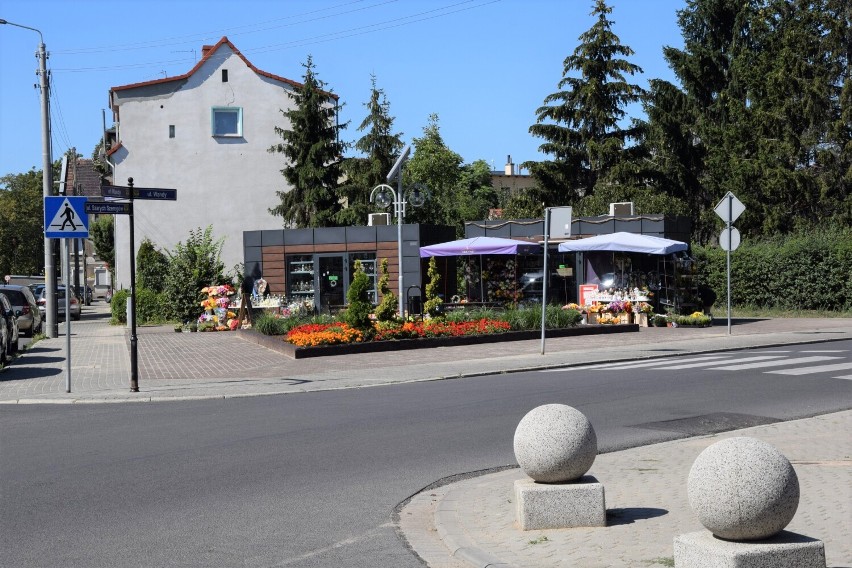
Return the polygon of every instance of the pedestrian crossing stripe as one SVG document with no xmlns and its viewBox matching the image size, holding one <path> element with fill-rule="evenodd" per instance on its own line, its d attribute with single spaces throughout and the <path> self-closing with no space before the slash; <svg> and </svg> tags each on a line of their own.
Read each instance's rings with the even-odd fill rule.
<svg viewBox="0 0 852 568">
<path fill-rule="evenodd" d="M 85 204 L 88 197 L 70 196 L 49 196 L 44 198 L 44 233 L 46 238 L 89 238 L 89 225 L 88 216 L 85 212 Z"/>
<path fill-rule="evenodd" d="M 717 354 L 686 357 L 667 357 L 648 360 L 629 360 L 578 366 L 569 368 L 560 368 L 544 369 L 539 372 L 558 372 L 588 370 L 598 371 L 659 370 L 663 371 L 701 368 L 711 371 L 735 371 L 786 366 L 792 368 L 767 370 L 763 373 L 793 376 L 851 370 L 852 364 L 845 355 L 849 350 L 812 350 L 802 351 L 794 355 L 788 351 L 775 351 L 761 351 L 757 354 L 744 357 L 731 354 Z M 842 379 L 852 379 L 851 375 L 839 375 L 831 378 Z M 819 365 L 814 363 L 830 363 Z M 808 356 L 795 356 L 804 354 Z"/>
</svg>

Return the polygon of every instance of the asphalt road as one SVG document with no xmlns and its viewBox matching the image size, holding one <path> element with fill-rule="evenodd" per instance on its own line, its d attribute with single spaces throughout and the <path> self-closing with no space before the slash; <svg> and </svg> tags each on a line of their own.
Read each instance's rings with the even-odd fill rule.
<svg viewBox="0 0 852 568">
<path fill-rule="evenodd" d="M 691 356 L 690 368 L 671 369 L 677 359 L 667 359 L 663 367 L 620 366 L 512 374 L 362 389 L 219 401 L 110 405 L 4 407 L 0 413 L 0 548 L 5 566 L 121 567 L 142 566 L 333 566 L 410 567 L 423 566 L 395 534 L 393 510 L 416 491 L 447 476 L 513 464 L 512 439 L 516 424 L 527 411 L 541 404 L 557 402 L 575 406 L 588 415 L 597 432 L 601 452 L 718 430 L 803 417 L 852 408 L 852 380 L 832 378 L 837 372 L 794 375 L 768 374 L 769 365 L 736 371 L 713 370 Z M 795 357 L 833 357 L 828 362 L 852 362 L 852 341 L 827 343 L 732 353 L 731 358 L 766 357 L 765 362 Z"/>
</svg>

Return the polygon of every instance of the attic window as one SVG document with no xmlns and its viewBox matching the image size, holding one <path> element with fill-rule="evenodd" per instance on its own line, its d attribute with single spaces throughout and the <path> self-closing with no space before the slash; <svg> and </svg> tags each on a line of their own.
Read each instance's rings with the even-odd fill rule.
<svg viewBox="0 0 852 568">
<path fill-rule="evenodd" d="M 212 107 L 212 135 L 215 137 L 242 137 L 242 107 Z"/>
<path fill-rule="evenodd" d="M 226 69 L 222 69 L 222 73 L 221 74 L 222 78 L 222 82 L 228 82 L 228 70 Z"/>
</svg>

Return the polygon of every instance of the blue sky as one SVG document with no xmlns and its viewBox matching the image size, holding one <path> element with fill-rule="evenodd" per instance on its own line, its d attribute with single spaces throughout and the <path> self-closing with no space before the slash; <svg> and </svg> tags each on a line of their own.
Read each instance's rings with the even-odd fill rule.
<svg viewBox="0 0 852 568">
<path fill-rule="evenodd" d="M 302 63 L 311 55 L 318 75 L 345 103 L 341 119 L 351 121 L 341 139 L 356 141 L 374 75 L 387 96 L 396 129 L 407 144 L 421 135 L 430 114 L 437 113 L 444 142 L 468 163 L 482 159 L 501 171 L 509 154 L 515 163 L 545 158 L 537 151 L 541 141 L 529 135 L 528 127 L 535 122 L 535 111 L 562 78 L 562 62 L 579 44 L 578 36 L 592 25 L 592 0 L 247 0 L 124 0 L 4 0 L 0 5 L 0 18 L 41 30 L 47 47 L 53 88 L 52 113 L 54 159 L 73 146 L 88 159 L 102 133 L 102 109 L 107 109 L 107 126 L 112 120 L 107 108 L 109 87 L 183 74 L 194 66 L 203 44 L 212 44 L 226 35 L 257 68 L 298 81 L 303 77 Z M 0 175 L 42 168 L 41 125 L 35 54 L 39 40 L 37 32 L 0 25 Z M 644 88 L 650 78 L 674 79 L 662 56 L 662 46 L 683 46 L 675 12 L 685 6 L 685 0 L 610 0 L 614 32 L 636 53 L 630 59 L 645 71 L 634 80 Z M 640 107 L 628 109 L 631 115 L 642 116 Z"/>
</svg>

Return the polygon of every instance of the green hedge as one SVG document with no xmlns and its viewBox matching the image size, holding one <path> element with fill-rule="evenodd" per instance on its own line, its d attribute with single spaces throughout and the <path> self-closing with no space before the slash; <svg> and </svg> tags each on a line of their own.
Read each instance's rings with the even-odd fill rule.
<svg viewBox="0 0 852 568">
<path fill-rule="evenodd" d="M 845 311 L 852 309 L 852 230 L 832 230 L 752 242 L 744 238 L 740 247 L 731 253 L 731 300 L 733 306 L 742 307 L 749 306 L 790 310 L 812 310 Z M 705 247 L 693 245 L 693 253 L 697 261 L 699 283 L 711 287 L 718 295 L 717 304 L 726 302 L 727 285 L 726 276 L 726 252 L 717 247 Z"/>
<path fill-rule="evenodd" d="M 125 324 L 127 323 L 126 310 L 127 299 L 129 296 L 129 291 L 124 289 L 114 292 L 111 302 L 111 310 L 112 320 L 118 323 Z"/>
</svg>

